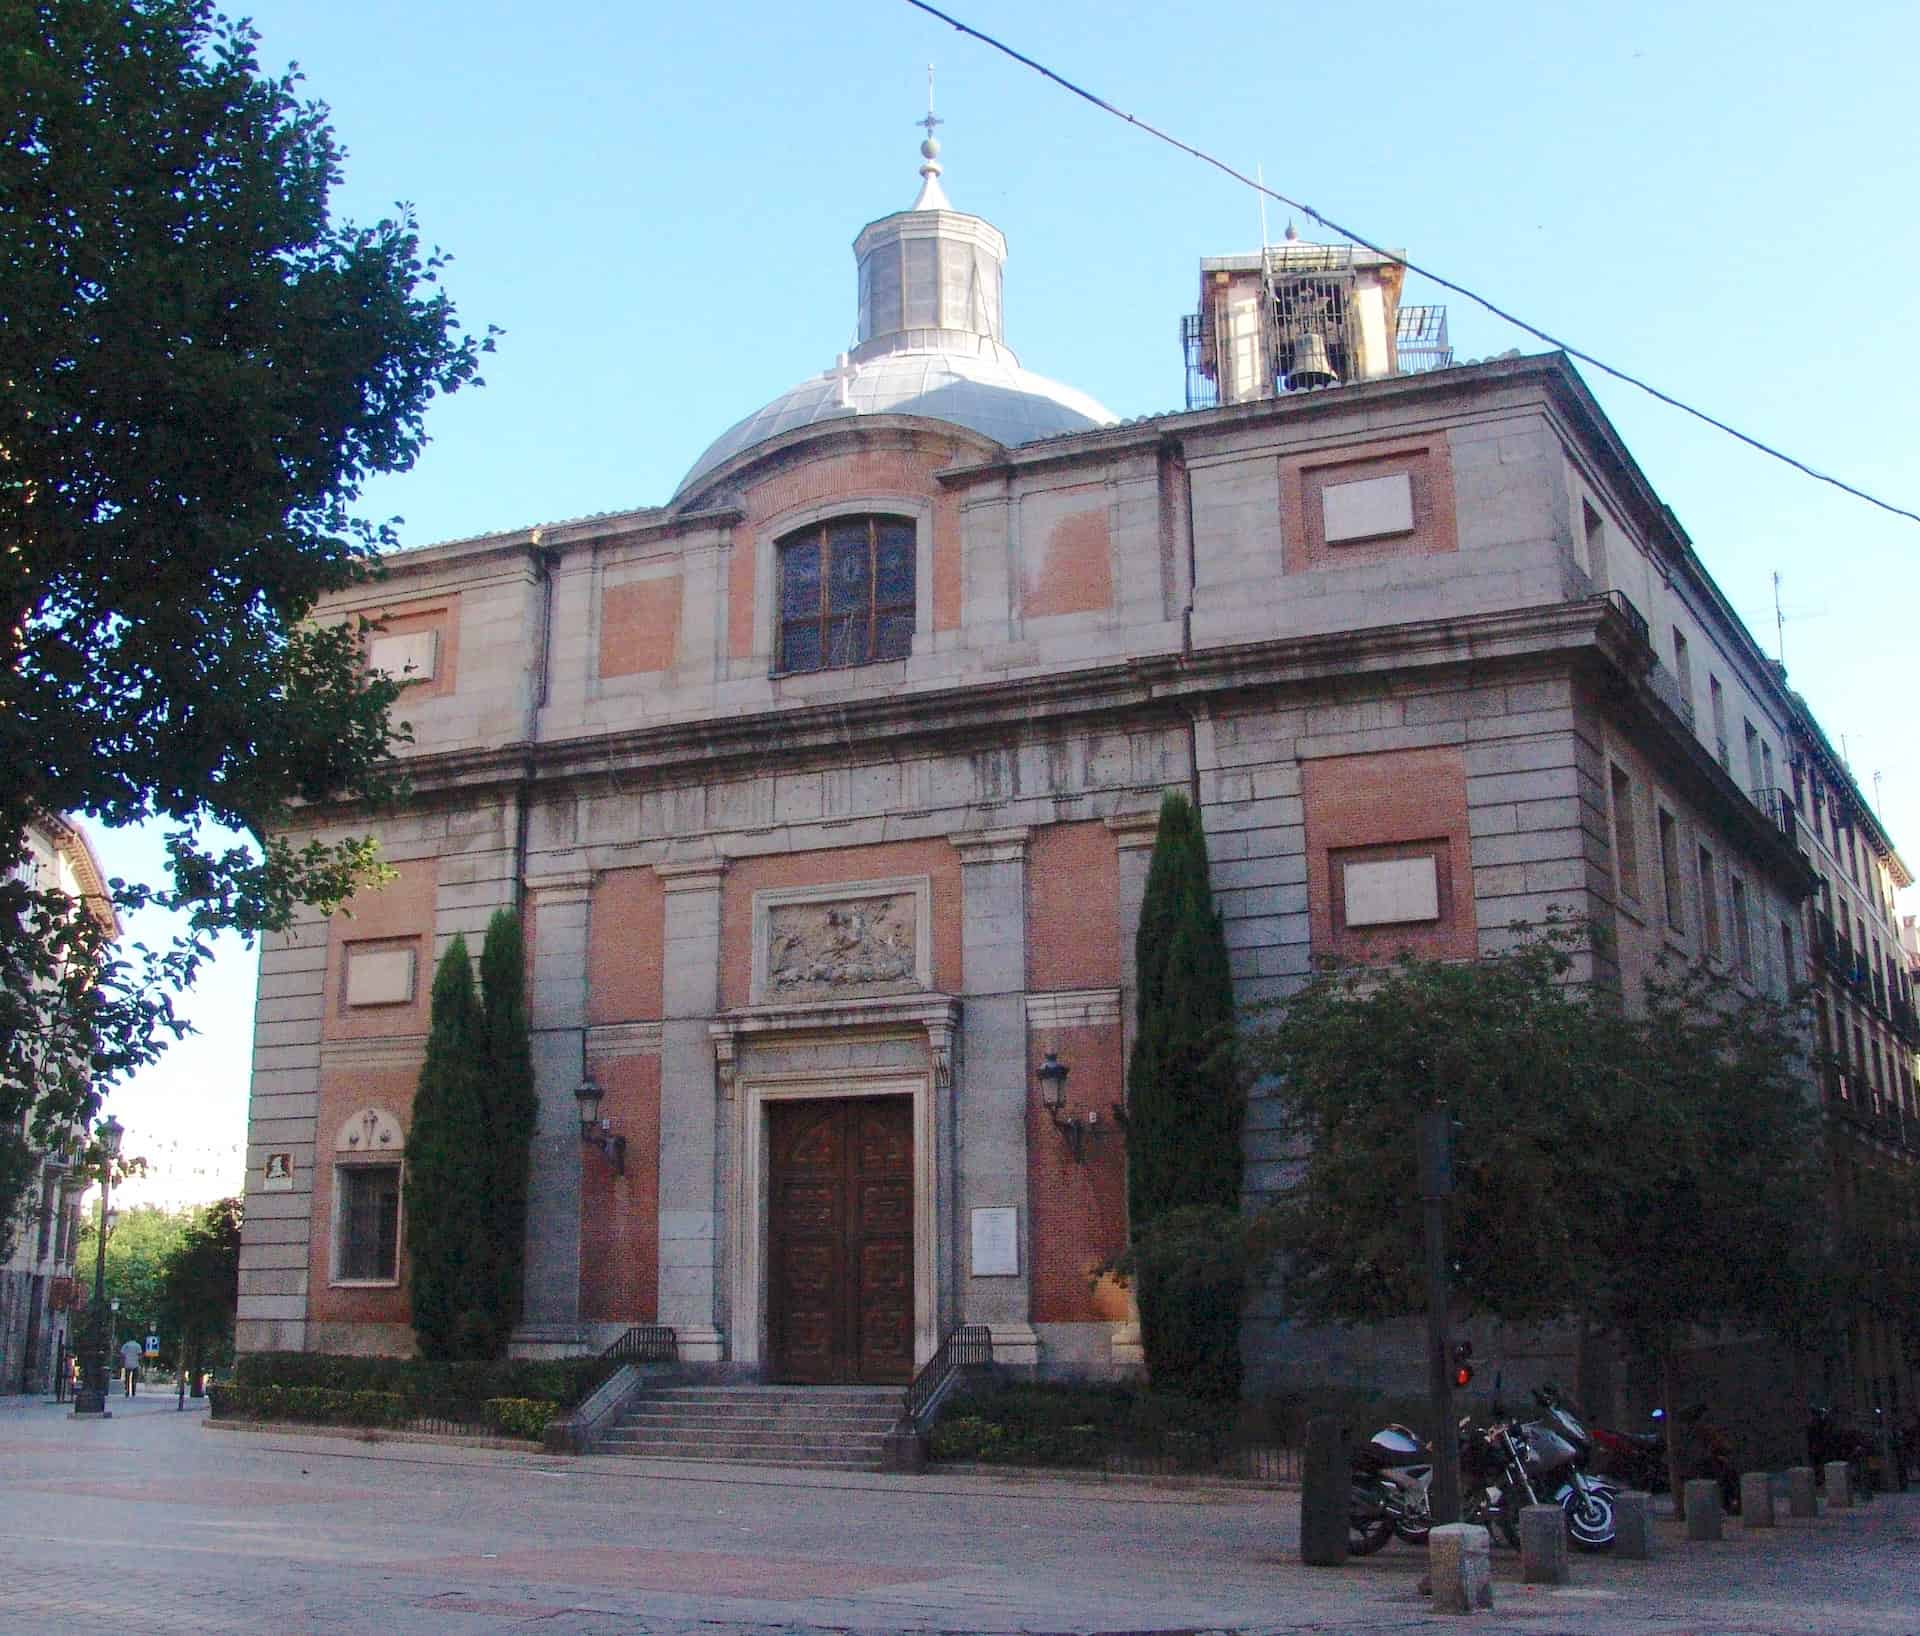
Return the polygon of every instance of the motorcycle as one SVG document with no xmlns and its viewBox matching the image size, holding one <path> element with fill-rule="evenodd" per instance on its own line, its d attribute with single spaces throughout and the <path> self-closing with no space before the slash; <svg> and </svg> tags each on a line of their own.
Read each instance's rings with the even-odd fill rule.
<svg viewBox="0 0 1920 1636">
<path fill-rule="evenodd" d="M 1529 1423 L 1501 1420 L 1478 1432 L 1468 1418 L 1460 1422 L 1463 1520 L 1497 1530 L 1510 1545 L 1517 1546 L 1519 1506 L 1548 1499 L 1562 1506 L 1573 1543 L 1584 1551 L 1606 1550 L 1614 1542 L 1614 1488 L 1581 1469 L 1591 1446 L 1579 1421 L 1559 1403 L 1543 1404 L 1543 1418 Z M 1433 1467 L 1430 1449 L 1408 1427 L 1395 1423 L 1381 1429 L 1354 1451 L 1348 1545 L 1354 1555 L 1372 1554 L 1396 1536 L 1411 1544 L 1424 1544 L 1431 1527 L 1430 1490 Z"/>
<path fill-rule="evenodd" d="M 1603 1478 L 1616 1479 L 1626 1488 L 1651 1494 L 1665 1493 L 1669 1486 L 1665 1437 L 1658 1432 L 1644 1433 L 1621 1432 L 1595 1425 L 1589 1428 L 1594 1445 L 1596 1469 Z"/>
</svg>

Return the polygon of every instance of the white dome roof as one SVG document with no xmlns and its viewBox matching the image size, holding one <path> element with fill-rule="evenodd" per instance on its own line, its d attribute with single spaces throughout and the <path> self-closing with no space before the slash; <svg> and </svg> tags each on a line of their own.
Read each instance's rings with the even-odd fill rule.
<svg viewBox="0 0 1920 1636">
<path fill-rule="evenodd" d="M 745 449 L 801 427 L 859 415 L 892 414 L 920 416 L 965 426 L 1009 447 L 1057 435 L 1114 424 L 1116 416 L 1086 394 L 1023 369 L 999 348 L 1000 356 L 919 349 L 890 352 L 858 363 L 827 370 L 791 389 L 727 430 L 708 447 L 677 488 L 675 496 L 687 492 L 699 479 Z"/>
</svg>

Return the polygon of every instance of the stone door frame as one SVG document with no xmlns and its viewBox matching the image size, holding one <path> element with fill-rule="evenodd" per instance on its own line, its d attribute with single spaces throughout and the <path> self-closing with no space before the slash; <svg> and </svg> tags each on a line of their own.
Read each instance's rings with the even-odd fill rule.
<svg viewBox="0 0 1920 1636">
<path fill-rule="evenodd" d="M 889 1069 L 844 1069 L 787 1074 L 742 1075 L 737 1084 L 734 1150 L 741 1157 L 730 1192 L 728 1213 L 733 1227 L 731 1297 L 733 1361 L 763 1367 L 768 1364 L 770 1184 L 769 1104 L 796 1101 L 835 1101 L 878 1096 L 912 1097 L 914 1278 L 914 1366 L 919 1369 L 937 1350 L 936 1160 L 933 1074 Z"/>
</svg>

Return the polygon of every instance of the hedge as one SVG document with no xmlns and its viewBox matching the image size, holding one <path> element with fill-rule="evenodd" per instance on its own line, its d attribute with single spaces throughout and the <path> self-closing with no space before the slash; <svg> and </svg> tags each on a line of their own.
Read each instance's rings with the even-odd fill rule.
<svg viewBox="0 0 1920 1636">
<path fill-rule="evenodd" d="M 1090 1385 L 1044 1382 L 986 1384 L 954 1395 L 931 1431 L 930 1454 L 936 1460 L 1036 1466 L 1094 1467 L 1111 1455 L 1168 1459 L 1184 1468 L 1201 1469 L 1220 1463 L 1233 1449 L 1250 1445 L 1299 1448 L 1306 1418 L 1317 1413 L 1334 1413 L 1359 1441 L 1390 1420 L 1423 1425 L 1425 1401 L 1338 1386 L 1297 1391 L 1234 1404 L 1188 1398 L 1128 1384 Z"/>
<path fill-rule="evenodd" d="M 405 1400 L 411 1413 L 479 1423 L 485 1419 L 485 1405 L 492 1399 L 539 1400 L 568 1410 L 586 1399 L 621 1366 L 616 1360 L 588 1357 L 547 1360 L 502 1360 L 479 1362 L 435 1362 L 422 1359 L 293 1352 L 245 1353 L 237 1361 L 232 1381 L 243 1388 L 317 1388 L 332 1392 L 392 1394 Z"/>
<path fill-rule="evenodd" d="M 489 1428 L 504 1435 L 542 1441 L 548 1425 L 560 1411 L 560 1406 L 552 1401 L 509 1397 L 499 1397 L 487 1401 L 484 1406 L 485 1422 Z"/>
</svg>

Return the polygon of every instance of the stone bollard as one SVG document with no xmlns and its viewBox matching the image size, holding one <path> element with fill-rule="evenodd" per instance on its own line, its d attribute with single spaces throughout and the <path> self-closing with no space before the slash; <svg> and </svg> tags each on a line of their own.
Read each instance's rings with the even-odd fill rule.
<svg viewBox="0 0 1920 1636">
<path fill-rule="evenodd" d="M 1775 1514 L 1771 1475 L 1765 1472 L 1743 1473 L 1740 1482 L 1741 1513 L 1743 1525 L 1746 1529 L 1775 1527 Z"/>
<path fill-rule="evenodd" d="M 1307 1422 L 1302 1469 L 1300 1552 L 1302 1563 L 1312 1566 L 1340 1566 L 1348 1556 L 1348 1524 L 1352 1501 L 1352 1478 L 1349 1462 L 1347 1430 L 1334 1416 L 1314 1416 Z"/>
<path fill-rule="evenodd" d="M 1851 1506 L 1850 1467 L 1846 1461 L 1829 1461 L 1823 1466 L 1828 1509 L 1843 1509 Z"/>
<path fill-rule="evenodd" d="M 1493 1606 L 1489 1534 L 1478 1525 L 1456 1523 L 1434 1526 L 1428 1534 L 1429 1569 L 1432 1588 L 1432 1611 L 1446 1614 L 1468 1614 Z"/>
<path fill-rule="evenodd" d="M 1655 1544 L 1651 1495 L 1641 1491 L 1624 1491 L 1616 1494 L 1614 1500 L 1616 1535 L 1613 1554 L 1620 1559 L 1647 1560 L 1653 1556 Z"/>
<path fill-rule="evenodd" d="M 1549 1503 L 1523 1506 L 1519 1514 L 1519 1530 L 1524 1582 L 1530 1584 L 1566 1584 L 1569 1578 L 1567 1522 L 1565 1513 L 1559 1505 Z"/>
<path fill-rule="evenodd" d="M 1723 1534 L 1723 1514 L 1718 1480 L 1711 1478 L 1688 1479 L 1684 1486 L 1687 1539 L 1698 1541 L 1719 1541 Z"/>
<path fill-rule="evenodd" d="M 1796 1518 L 1810 1518 L 1818 1515 L 1814 1469 L 1809 1466 L 1796 1466 L 1786 1472 L 1789 1515 Z"/>
</svg>

